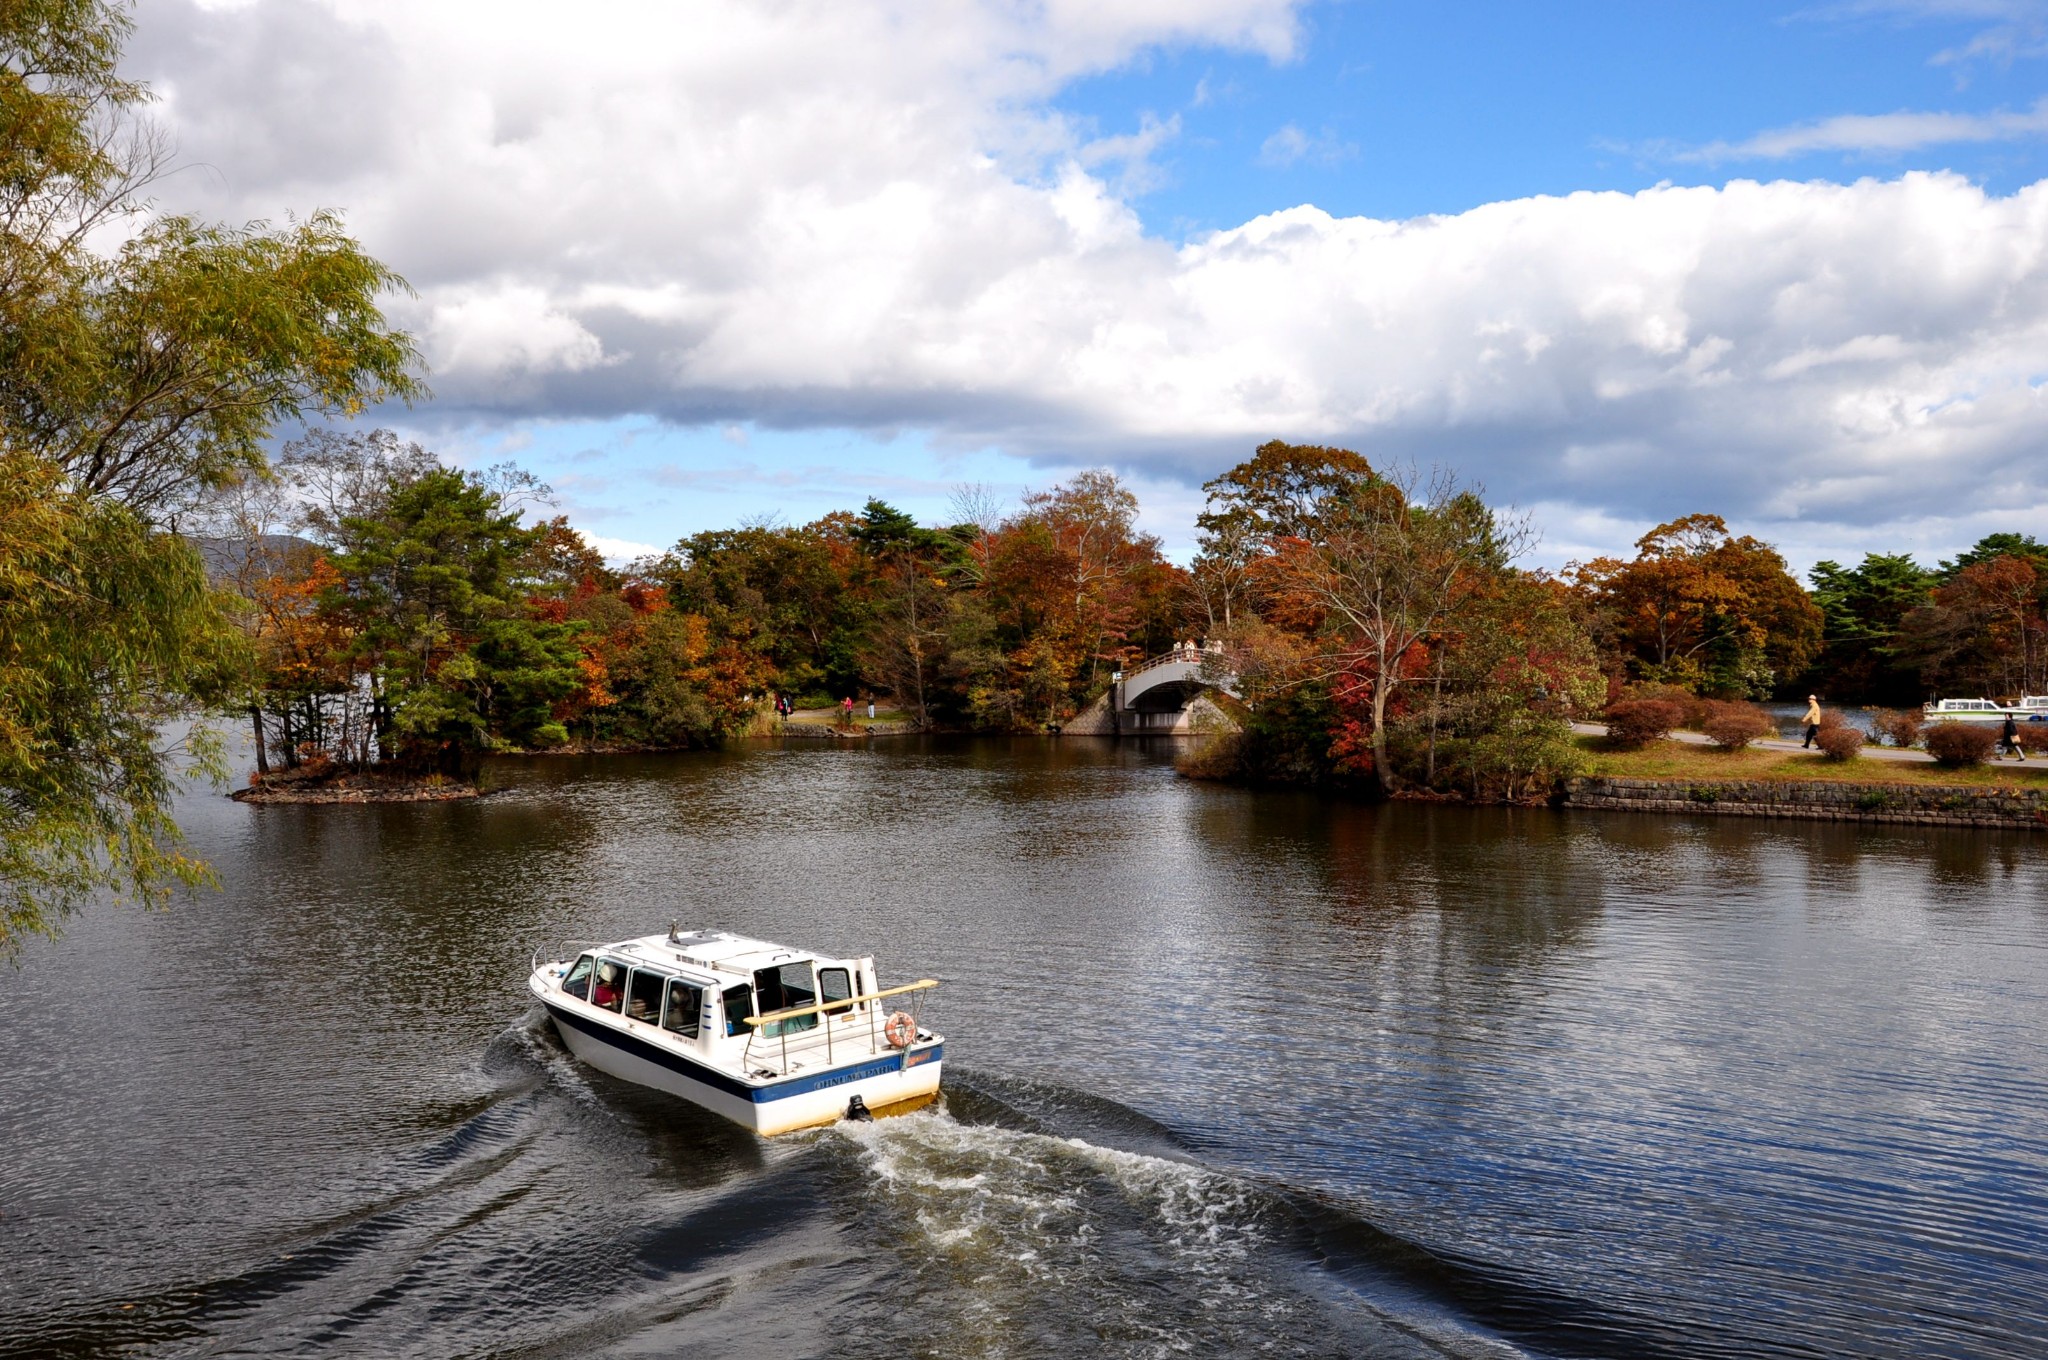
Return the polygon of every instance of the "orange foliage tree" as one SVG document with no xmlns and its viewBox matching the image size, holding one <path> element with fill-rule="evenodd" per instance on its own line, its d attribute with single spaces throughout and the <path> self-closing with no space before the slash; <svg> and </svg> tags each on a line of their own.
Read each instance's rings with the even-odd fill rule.
<svg viewBox="0 0 2048 1360">
<path fill-rule="evenodd" d="M 1780 680 L 1795 678 L 1819 651 L 1823 617 L 1774 548 L 1750 536 L 1734 536 L 1719 515 L 1695 514 L 1661 525 L 1639 539 L 1634 559 L 1598 558 L 1567 570 L 1596 637 L 1612 667 L 1633 677 L 1730 697 L 1765 697 Z"/>
<path fill-rule="evenodd" d="M 1899 650 L 1931 683 L 1967 686 L 1986 694 L 2010 696 L 2048 692 L 2048 620 L 2043 611 L 2044 580 L 2033 563 L 2017 555 L 2003 555 L 1965 565 L 1949 582 L 1937 588 L 1928 603 L 1910 612 L 1901 623 Z"/>
</svg>

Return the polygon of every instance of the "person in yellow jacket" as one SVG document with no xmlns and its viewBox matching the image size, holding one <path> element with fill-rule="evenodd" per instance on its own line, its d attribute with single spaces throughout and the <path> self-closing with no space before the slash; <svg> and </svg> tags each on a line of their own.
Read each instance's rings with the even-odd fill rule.
<svg viewBox="0 0 2048 1360">
<path fill-rule="evenodd" d="M 1810 748 L 1818 736 L 1821 717 L 1821 711 L 1817 696 L 1810 694 L 1807 709 L 1803 719 L 1806 729 L 1803 748 Z"/>
</svg>

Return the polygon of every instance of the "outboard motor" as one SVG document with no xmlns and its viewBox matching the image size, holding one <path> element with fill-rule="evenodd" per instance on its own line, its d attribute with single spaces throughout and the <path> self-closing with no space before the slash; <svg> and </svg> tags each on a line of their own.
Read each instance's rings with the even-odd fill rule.
<svg viewBox="0 0 2048 1360">
<path fill-rule="evenodd" d="M 865 1104 L 864 1099 L 861 1095 L 855 1094 L 850 1099 L 844 1118 L 856 1122 L 872 1122 L 873 1116 Z"/>
</svg>

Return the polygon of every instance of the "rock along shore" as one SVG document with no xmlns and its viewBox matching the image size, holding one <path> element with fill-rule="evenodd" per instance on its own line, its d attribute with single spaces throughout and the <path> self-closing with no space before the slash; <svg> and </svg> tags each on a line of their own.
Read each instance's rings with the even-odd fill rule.
<svg viewBox="0 0 2048 1360">
<path fill-rule="evenodd" d="M 2048 830 L 2048 790 L 1782 780 L 1675 780 L 1590 776 L 1564 780 L 1560 802 L 1565 807 L 1667 813 L 1685 813 L 2041 831 Z"/>
<path fill-rule="evenodd" d="M 291 804 L 404 803 L 452 801 L 482 797 L 482 791 L 474 784 L 452 782 L 394 781 L 358 773 L 331 780 L 273 780 L 237 790 L 229 795 L 235 801 L 260 805 Z"/>
</svg>

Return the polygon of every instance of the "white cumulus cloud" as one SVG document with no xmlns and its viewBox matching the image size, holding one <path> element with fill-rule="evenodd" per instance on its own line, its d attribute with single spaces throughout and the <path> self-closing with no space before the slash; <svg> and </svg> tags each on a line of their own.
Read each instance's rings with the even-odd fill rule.
<svg viewBox="0 0 2048 1360">
<path fill-rule="evenodd" d="M 2047 505 L 2048 183 L 2001 198 L 1951 175 L 1590 193 L 1487 204 L 1453 215 L 1390 222 L 1293 206 L 1182 244 L 1149 233 L 1128 194 L 1178 124 L 1153 117 L 1127 129 L 1079 127 L 1050 103 L 1072 81 L 1170 45 L 1215 44 L 1289 60 L 1301 30 L 1288 0 L 1180 0 L 1125 4 L 927 0 L 452 5 L 410 0 L 257 0 L 225 9 L 161 0 L 142 10 L 133 64 L 165 97 L 162 112 L 188 159 L 208 168 L 165 185 L 166 204 L 236 220 L 333 205 L 420 293 L 399 309 L 434 361 L 435 417 L 468 428 L 639 414 L 696 426 L 921 428 L 937 449 L 998 447 L 1053 466 L 1111 462 L 1151 478 L 1196 482 L 1268 437 L 1348 442 L 1379 458 L 1449 463 L 1523 503 L 1575 508 L 1573 534 L 1706 508 L 1821 539 L 1843 527 L 1970 520 L 1970 487 L 1997 485 L 2006 505 Z"/>
</svg>

